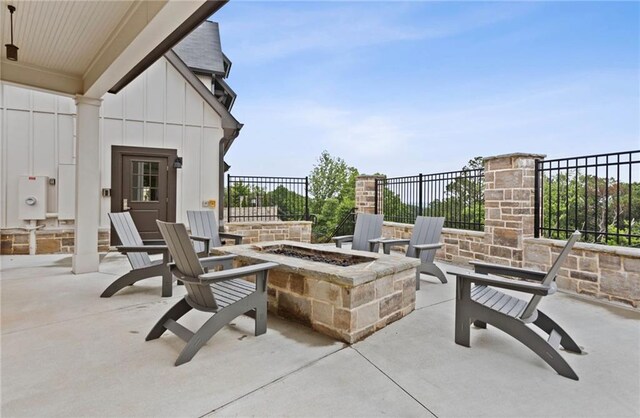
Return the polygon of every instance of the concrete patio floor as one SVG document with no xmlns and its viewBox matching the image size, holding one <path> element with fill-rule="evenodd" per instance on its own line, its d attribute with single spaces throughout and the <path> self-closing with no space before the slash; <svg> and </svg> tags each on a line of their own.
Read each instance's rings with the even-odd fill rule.
<svg viewBox="0 0 640 418">
<path fill-rule="evenodd" d="M 185 293 L 183 288 L 174 286 L 173 298 L 160 298 L 160 278 L 148 279 L 105 300 L 97 297 L 108 284 L 129 268 L 125 257 L 110 252 L 101 262 L 100 272 L 75 276 L 70 273 L 71 256 L 1 256 L 1 413 L 3 417 L 183 416 L 187 417 L 216 416 L 568 416 L 640 417 L 640 313 L 560 293 L 542 301 L 541 308 L 560 323 L 586 351 L 584 355 L 562 353 L 581 378 L 577 382 L 561 377 L 525 347 L 493 327 L 483 330 L 472 328 L 471 349 L 455 345 L 453 339 L 455 282 L 443 285 L 424 277 L 414 312 L 363 341 L 348 347 L 302 326 L 271 316 L 265 336 L 253 337 L 253 320 L 241 316 L 219 333 L 188 363 L 177 368 L 172 365 L 184 343 L 171 333 L 149 343 L 143 338 L 158 318 Z M 186 317 L 186 324 L 195 329 L 209 316 L 193 312 Z"/>
</svg>

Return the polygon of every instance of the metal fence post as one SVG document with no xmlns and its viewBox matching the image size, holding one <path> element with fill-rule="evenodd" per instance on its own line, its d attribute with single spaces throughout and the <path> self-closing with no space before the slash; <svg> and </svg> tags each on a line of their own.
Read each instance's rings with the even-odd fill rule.
<svg viewBox="0 0 640 418">
<path fill-rule="evenodd" d="M 540 160 L 535 158 L 534 169 L 534 237 L 539 239 L 540 221 L 540 178 L 539 180 L 540 174 L 539 166 Z"/>
<path fill-rule="evenodd" d="M 374 182 L 374 214 L 378 214 L 379 207 L 378 202 L 378 183 L 379 179 L 375 177 Z"/>
<path fill-rule="evenodd" d="M 305 177 L 305 221 L 309 221 L 309 190 L 308 192 L 309 186 L 309 182 L 308 177 L 309 176 Z"/>
<path fill-rule="evenodd" d="M 419 211 L 418 216 L 422 216 L 423 214 L 424 207 L 423 198 L 423 175 L 421 172 L 419 175 L 419 198 L 418 196 L 419 202 Z"/>
</svg>

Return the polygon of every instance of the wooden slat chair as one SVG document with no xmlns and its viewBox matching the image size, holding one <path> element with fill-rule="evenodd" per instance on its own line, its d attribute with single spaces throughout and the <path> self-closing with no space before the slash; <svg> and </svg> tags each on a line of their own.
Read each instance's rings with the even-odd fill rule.
<svg viewBox="0 0 640 418">
<path fill-rule="evenodd" d="M 447 283 L 446 277 L 443 271 L 433 263 L 434 261 L 437 249 L 441 248 L 443 244 L 439 243 L 441 233 L 445 219 L 444 217 L 433 217 L 417 216 L 411 237 L 411 239 L 385 239 L 380 241 L 383 246 L 383 250 L 385 254 L 390 254 L 391 247 L 397 245 L 408 245 L 406 253 L 406 257 L 420 258 L 421 264 L 416 270 L 416 289 L 420 290 L 420 274 L 423 273 L 436 277 L 443 283 Z"/>
<path fill-rule="evenodd" d="M 382 237 L 383 215 L 378 215 L 362 213 L 356 214 L 356 221 L 354 233 L 353 235 L 349 235 L 334 237 L 332 238 L 338 248 L 341 248 L 342 244 L 346 242 L 352 242 L 351 249 L 362 251 L 370 251 L 377 252 L 379 247 L 379 242 L 376 241 Z"/>
<path fill-rule="evenodd" d="M 218 224 L 213 211 L 206 210 L 204 211 L 194 211 L 188 210 L 187 215 L 189 226 L 191 230 L 191 239 L 194 240 L 194 246 L 199 256 L 208 255 L 211 248 L 222 246 L 221 238 L 226 238 L 233 239 L 236 245 L 242 244 L 243 236 L 229 233 L 219 232 Z"/>
<path fill-rule="evenodd" d="M 542 297 L 556 292 L 557 288 L 555 280 L 559 270 L 575 243 L 580 238 L 580 233 L 576 231 L 570 238 L 550 269 L 548 273 L 483 263 L 474 263 L 475 273 L 449 272 L 457 276 L 455 330 L 455 343 L 470 347 L 470 324 L 473 320 L 475 327 L 485 328 L 488 323 L 512 336 L 532 350 L 559 374 L 578 381 L 578 376 L 558 352 L 559 344 L 568 352 L 581 353 L 581 349 L 571 337 L 557 324 L 541 311 L 537 307 Z M 532 294 L 531 300 L 526 301 L 499 291 L 492 287 L 497 287 Z M 544 339 L 526 324 L 532 324 L 548 334 L 548 340 Z M 526 281 L 495 276 L 494 274 L 518 278 Z M 471 282 L 476 284 L 472 289 Z"/>
<path fill-rule="evenodd" d="M 170 265 L 171 271 L 184 283 L 187 294 L 177 303 L 159 320 L 146 337 L 147 341 L 159 338 L 168 329 L 187 343 L 174 364 L 178 366 L 191 360 L 201 347 L 205 345 L 214 334 L 236 317 L 245 313 L 255 317 L 255 336 L 266 333 L 267 305 L 267 294 L 266 289 L 269 268 L 277 267 L 277 263 L 265 263 L 213 272 L 209 272 L 201 263 L 191 242 L 184 224 L 168 223 L 157 221 L 161 233 L 175 262 Z M 176 321 L 192 309 L 213 313 L 212 317 L 205 322 L 198 331 L 194 333 Z M 256 276 L 255 284 L 240 278 L 252 275 Z M 225 257 L 210 257 L 210 259 Z"/>
<path fill-rule="evenodd" d="M 120 277 L 107 287 L 100 297 L 110 297 L 118 291 L 139 281 L 148 278 L 158 276 L 162 276 L 162 297 L 170 297 L 172 294 L 172 278 L 171 273 L 167 265 L 169 262 L 169 251 L 166 245 L 157 241 L 152 242 L 157 245 L 151 245 L 149 241 L 145 245 L 135 225 L 131 216 L 128 212 L 122 212 L 118 213 L 109 213 L 108 215 L 122 245 L 116 247 L 121 253 L 126 254 L 132 268 L 131 271 Z M 159 254 L 160 252 L 163 256 L 162 260 L 151 261 L 149 254 Z"/>
</svg>

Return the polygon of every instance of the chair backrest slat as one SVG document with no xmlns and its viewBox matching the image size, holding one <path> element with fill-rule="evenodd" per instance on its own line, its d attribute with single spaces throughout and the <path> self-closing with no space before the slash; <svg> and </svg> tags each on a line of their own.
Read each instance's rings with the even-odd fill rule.
<svg viewBox="0 0 640 418">
<path fill-rule="evenodd" d="M 217 306 L 213 293 L 209 285 L 205 285 L 198 283 L 198 276 L 205 273 L 190 239 L 184 224 L 171 223 L 167 223 L 157 220 L 158 227 L 167 245 L 179 272 L 185 280 L 185 288 L 187 292 L 187 296 L 191 302 L 205 309 L 215 309 Z"/>
<path fill-rule="evenodd" d="M 218 223 L 215 217 L 214 211 L 204 210 L 206 211 L 194 211 L 188 210 L 187 215 L 190 229 L 192 234 L 197 236 L 210 237 L 210 248 L 222 246 L 222 244 L 219 236 Z M 204 244 L 201 242 L 194 242 L 194 247 L 198 253 L 204 251 Z"/>
<path fill-rule="evenodd" d="M 369 251 L 369 240 L 382 237 L 383 215 L 379 215 L 360 213 L 357 215 L 352 247 L 352 250 Z"/>
<path fill-rule="evenodd" d="M 108 215 L 123 246 L 143 246 L 143 241 L 129 212 L 120 212 L 118 213 L 109 213 Z M 132 268 L 136 269 L 149 266 L 151 262 L 149 255 L 143 252 L 126 253 Z"/>
<path fill-rule="evenodd" d="M 547 274 L 541 282 L 541 284 L 549 286 L 556 285 L 554 283 L 560 268 L 564 263 L 567 257 L 575 243 L 581 236 L 580 232 L 576 231 L 571 236 L 551 267 Z M 534 295 L 520 316 L 521 320 L 528 320 L 536 311 L 538 305 L 543 296 L 538 295 Z"/>
<path fill-rule="evenodd" d="M 415 257 L 415 245 L 434 244 L 439 242 L 440 237 L 444 223 L 445 217 L 433 217 L 417 216 L 406 255 L 410 257 Z M 420 258 L 422 262 L 432 262 L 434 261 L 437 249 L 435 250 L 423 251 L 422 250 Z"/>
</svg>

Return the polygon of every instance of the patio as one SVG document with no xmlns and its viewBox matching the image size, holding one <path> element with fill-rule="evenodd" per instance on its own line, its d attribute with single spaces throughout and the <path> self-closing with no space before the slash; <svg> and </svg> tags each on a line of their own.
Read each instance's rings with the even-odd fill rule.
<svg viewBox="0 0 640 418">
<path fill-rule="evenodd" d="M 491 327 L 487 330 L 472 329 L 472 349 L 456 346 L 453 341 L 455 282 L 445 285 L 425 280 L 418 294 L 415 311 L 352 347 L 271 315 L 266 335 L 253 337 L 253 319 L 242 317 L 216 335 L 189 363 L 175 368 L 172 363 L 183 342 L 169 333 L 157 341 L 145 342 L 143 338 L 155 321 L 185 292 L 176 287 L 172 298 L 159 298 L 157 278 L 145 281 L 107 300 L 97 297 L 114 276 L 129 270 L 125 257 L 111 252 L 102 258 L 99 272 L 79 275 L 70 274 L 71 255 L 1 256 L 2 318 L 2 416 L 13 416 L 485 416 L 638 416 L 640 412 L 640 313 L 562 293 L 544 300 L 542 306 L 585 347 L 586 355 L 563 354 L 581 377 L 578 382 L 560 377 L 541 360 L 510 337 Z M 193 312 L 187 319 L 194 325 L 208 316 Z"/>
</svg>

